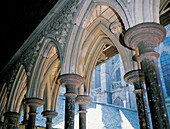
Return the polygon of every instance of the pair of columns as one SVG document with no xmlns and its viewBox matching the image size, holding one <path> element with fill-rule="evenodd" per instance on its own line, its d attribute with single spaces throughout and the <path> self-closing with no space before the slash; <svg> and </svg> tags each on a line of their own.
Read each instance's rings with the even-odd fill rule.
<svg viewBox="0 0 170 129">
<path fill-rule="evenodd" d="M 43 105 L 44 105 L 44 101 L 42 99 L 38 98 L 26 98 L 24 101 L 26 105 L 28 105 L 30 110 L 29 111 L 29 120 L 24 120 L 23 122 L 25 125 L 26 129 L 35 129 L 35 121 L 37 113 L 36 112 L 37 108 Z M 52 119 L 56 117 L 58 114 L 57 112 L 49 110 L 45 111 L 43 111 L 42 114 L 42 116 L 46 118 L 46 129 L 52 129 Z"/>
<path fill-rule="evenodd" d="M 169 127 L 169 123 L 165 105 L 163 102 L 162 98 L 158 81 L 158 74 L 156 65 L 156 61 L 159 56 L 159 53 L 155 52 L 154 49 L 157 46 L 162 42 L 163 42 L 166 36 L 166 31 L 162 25 L 155 23 L 143 23 L 130 28 L 126 33 L 124 39 L 126 45 L 130 48 L 134 50 L 139 51 L 139 55 L 136 60 L 140 62 L 142 71 L 138 70 L 131 71 L 125 74 L 124 79 L 125 77 L 125 81 L 133 85 L 134 85 L 135 89 L 134 93 L 136 94 L 137 107 L 140 127 L 142 129 L 150 129 L 148 114 L 145 99 L 145 93 L 144 95 L 145 90 L 143 89 L 142 85 L 145 81 L 149 105 L 151 116 L 152 121 L 152 125 L 154 129 L 168 129 Z"/>
<path fill-rule="evenodd" d="M 78 106 L 79 104 L 79 128 L 82 129 L 86 129 L 86 113 L 87 113 L 86 109 L 86 105 L 90 104 L 92 102 L 92 98 L 90 96 L 86 95 L 79 95 L 77 96 L 75 92 L 77 88 L 79 88 L 84 82 L 83 78 L 80 76 L 76 74 L 64 74 L 66 75 L 61 75 L 59 79 L 58 80 L 61 85 L 63 85 L 66 89 L 66 93 L 63 95 L 66 97 L 65 106 L 65 129 L 74 129 L 74 122 L 75 106 L 75 102 Z M 25 121 L 27 129 L 34 129 L 35 127 L 35 119 L 37 114 L 36 111 L 37 107 L 39 107 L 44 104 L 43 100 L 38 98 L 26 98 L 24 101 L 26 102 L 24 103 L 30 107 L 28 125 L 29 125 L 28 127 L 26 122 Z M 52 118 L 56 117 L 57 115 L 57 113 L 53 111 L 43 111 L 42 114 L 47 120 L 46 124 L 46 128 L 48 129 L 52 129 Z"/>
<path fill-rule="evenodd" d="M 61 75 L 58 80 L 59 83 L 66 88 L 66 93 L 63 95 L 66 97 L 65 106 L 65 129 L 74 129 L 74 124 L 75 106 L 75 102 L 78 106 L 79 104 L 79 112 L 78 110 L 79 116 L 79 128 L 82 129 L 86 129 L 86 115 L 87 111 L 86 110 L 86 106 L 90 104 L 92 102 L 92 98 L 90 96 L 86 95 L 79 95 L 77 96 L 76 92 L 75 92 L 77 88 L 79 88 L 84 82 L 83 78 L 79 75 L 75 74 L 63 74 L 65 75 Z"/>
<path fill-rule="evenodd" d="M 79 88 L 84 82 L 83 78 L 80 76 L 76 74 L 64 74 L 66 75 L 61 75 L 58 81 L 62 85 L 66 88 L 66 93 L 63 95 L 66 97 L 65 110 L 65 129 L 74 129 L 74 122 L 75 106 L 75 102 L 78 106 L 79 104 L 79 128 L 82 129 L 86 129 L 86 115 L 87 111 L 86 110 L 86 106 L 92 102 L 92 98 L 90 96 L 86 95 L 79 95 L 77 96 L 75 92 L 77 88 Z M 24 117 L 24 119 L 22 122 L 25 126 L 26 129 L 34 129 L 35 127 L 35 122 L 37 113 L 36 112 L 37 108 L 44 104 L 44 102 L 42 99 L 33 97 L 31 98 L 26 98 L 24 101 L 26 107 L 29 106 L 29 119 Z M 4 114 L 6 119 L 8 120 L 7 125 L 7 129 L 13 129 L 17 128 L 18 119 L 20 115 L 18 114 L 20 113 L 12 112 L 8 112 Z M 56 117 L 58 115 L 56 112 L 52 111 L 43 111 L 42 114 L 47 120 L 46 123 L 46 128 L 48 129 L 52 129 L 52 118 Z M 23 114 L 26 116 L 26 115 L 28 111 L 27 111 Z M 28 108 L 24 109 L 26 110 L 28 110 Z"/>
</svg>

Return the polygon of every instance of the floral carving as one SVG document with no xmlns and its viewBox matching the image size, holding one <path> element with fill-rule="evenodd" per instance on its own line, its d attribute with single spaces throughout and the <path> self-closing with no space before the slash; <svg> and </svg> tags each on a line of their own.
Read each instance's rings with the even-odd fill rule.
<svg viewBox="0 0 170 129">
<path fill-rule="evenodd" d="M 46 28 L 44 33 L 46 34 L 50 34 L 48 33 L 55 35 L 56 41 L 60 44 L 63 49 L 64 45 L 65 43 L 66 45 L 66 40 L 69 32 L 72 26 L 72 21 L 79 4 L 78 5 L 78 1 L 69 0 L 69 1 L 62 11 L 54 18 L 50 24 L 48 24 Z"/>
</svg>

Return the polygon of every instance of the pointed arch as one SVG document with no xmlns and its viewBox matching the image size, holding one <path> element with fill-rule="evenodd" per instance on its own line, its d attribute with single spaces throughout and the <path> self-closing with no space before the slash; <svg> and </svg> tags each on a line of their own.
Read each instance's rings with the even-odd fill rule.
<svg viewBox="0 0 170 129">
<path fill-rule="evenodd" d="M 50 37 L 45 37 L 43 41 L 40 49 L 35 63 L 32 70 L 30 77 L 28 81 L 28 88 L 27 97 L 39 97 L 43 99 L 44 90 L 46 83 L 48 79 L 48 77 L 53 70 L 58 66 L 60 66 L 59 48 L 58 50 L 55 40 Z"/>
<path fill-rule="evenodd" d="M 4 116 L 3 115 L 6 111 L 7 95 L 7 87 L 5 82 L 0 88 L 1 88 L 0 91 L 0 122 L 4 121 Z"/>
<path fill-rule="evenodd" d="M 59 46 L 56 42 L 53 36 L 54 35 L 47 35 L 46 38 L 43 39 L 41 46 L 39 50 L 38 56 L 36 60 L 35 64 L 33 68 L 31 77 L 29 80 L 28 84 L 28 88 L 27 97 L 37 97 L 43 99 L 44 99 L 45 104 L 44 105 L 44 110 L 51 110 L 56 111 L 57 109 L 58 96 L 59 96 L 61 86 L 57 84 L 57 79 L 60 74 L 61 69 L 60 64 L 60 51 L 58 50 L 61 50 Z"/>
<path fill-rule="evenodd" d="M 131 71 L 131 70 L 136 68 L 137 64 L 131 60 L 133 53 L 134 52 L 121 45 L 118 34 L 113 34 L 110 30 L 110 26 L 111 22 L 107 19 L 101 16 L 97 18 L 90 22 L 90 24 L 86 23 L 87 24 L 86 28 L 82 28 L 85 27 L 83 20 L 81 26 L 79 26 L 79 27 L 75 25 L 72 32 L 70 36 L 70 40 L 67 47 L 66 55 L 64 61 L 64 65 L 66 66 L 63 66 L 62 73 L 77 73 L 84 77 L 85 79 L 85 85 L 79 89 L 79 94 L 90 94 L 90 89 L 92 74 L 94 69 L 96 65 L 97 60 L 105 44 L 109 44 L 115 47 L 120 55 L 123 61 L 124 68 L 126 72 Z M 119 21 L 118 16 L 116 16 L 114 21 Z M 90 17 L 93 13 L 94 12 L 90 12 Z M 72 51 L 69 50 L 71 49 Z"/>
<path fill-rule="evenodd" d="M 12 85 L 12 88 L 9 94 L 9 96 L 7 104 L 7 111 L 14 112 L 18 112 L 18 114 L 22 103 L 22 101 L 27 91 L 27 77 L 25 69 L 23 65 L 21 65 L 18 70 L 17 74 L 14 81 Z"/>
</svg>

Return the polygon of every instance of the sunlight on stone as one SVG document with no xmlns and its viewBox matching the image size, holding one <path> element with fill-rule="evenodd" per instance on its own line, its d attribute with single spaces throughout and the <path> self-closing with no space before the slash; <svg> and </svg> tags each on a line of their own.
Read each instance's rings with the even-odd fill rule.
<svg viewBox="0 0 170 129">
<path fill-rule="evenodd" d="M 119 110 L 122 121 L 121 125 L 122 129 L 134 129 L 126 117 L 121 110 Z"/>
<path fill-rule="evenodd" d="M 88 110 L 87 117 L 87 128 L 90 129 L 104 129 L 104 123 L 102 121 L 102 109 L 101 105 L 96 105 L 96 108 L 93 109 L 93 108 L 88 109 L 87 112 Z"/>
<path fill-rule="evenodd" d="M 58 124 L 54 126 L 53 127 L 53 128 L 64 129 L 64 122 L 65 121 L 61 122 Z"/>
</svg>

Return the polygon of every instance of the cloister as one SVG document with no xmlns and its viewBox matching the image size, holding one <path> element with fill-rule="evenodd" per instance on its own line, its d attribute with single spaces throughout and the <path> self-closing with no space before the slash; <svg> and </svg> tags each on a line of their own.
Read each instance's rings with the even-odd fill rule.
<svg viewBox="0 0 170 129">
<path fill-rule="evenodd" d="M 152 0 L 143 0 L 139 1 L 131 0 L 59 0 L 47 15 L 27 39 L 2 72 L 3 77 L 1 78 L 0 89 L 0 128 L 9 129 L 18 128 L 18 124 L 22 110 L 24 110 L 24 118 L 23 123 L 26 129 L 34 129 L 35 125 L 36 111 L 37 107 L 44 105 L 44 110 L 41 115 L 47 119 L 46 126 L 47 129 L 52 129 L 52 119 L 58 115 L 57 110 L 58 99 L 61 87 L 66 87 L 66 92 L 64 95 L 66 99 L 65 104 L 65 129 L 74 129 L 74 124 L 75 104 L 79 105 L 79 129 L 86 129 L 86 106 L 94 100 L 90 97 L 91 87 L 91 81 L 93 72 L 96 66 L 105 62 L 117 54 L 121 56 L 125 72 L 124 78 L 127 83 L 134 85 L 136 98 L 139 123 L 141 129 L 150 129 L 150 125 L 146 103 L 148 101 L 152 120 L 152 125 L 154 129 L 169 129 L 169 123 L 166 108 L 162 98 L 158 82 L 158 76 L 156 62 L 159 54 L 153 49 L 165 40 L 166 31 L 160 23 L 160 11 L 168 1 Z M 148 96 L 148 100 L 144 98 L 146 92 Z M 147 85 L 145 90 L 143 84 Z"/>
</svg>

